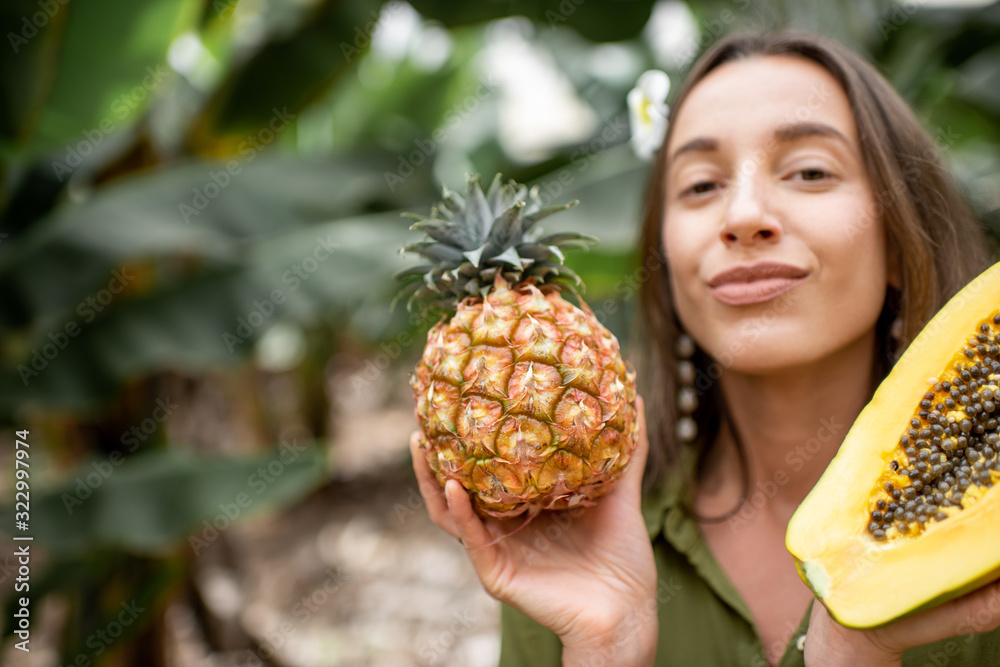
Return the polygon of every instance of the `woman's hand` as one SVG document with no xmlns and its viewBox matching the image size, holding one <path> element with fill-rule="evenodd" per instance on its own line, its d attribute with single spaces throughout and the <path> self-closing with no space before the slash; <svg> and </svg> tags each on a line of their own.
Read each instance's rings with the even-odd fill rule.
<svg viewBox="0 0 1000 667">
<path fill-rule="evenodd" d="M 652 665 L 657 640 L 656 573 L 650 540 L 640 511 L 641 483 L 648 448 L 642 399 L 636 399 L 639 413 L 639 440 L 630 462 L 615 488 L 590 508 L 542 513 L 521 530 L 512 533 L 525 519 L 484 520 L 474 513 L 469 496 L 458 481 L 450 480 L 443 491 L 429 468 L 415 434 L 411 441 L 411 452 L 420 489 L 433 522 L 453 536 L 460 539 L 486 591 L 495 598 L 518 609 L 559 635 L 564 646 L 563 665 L 581 664 L 600 652 L 609 665 Z"/>
<path fill-rule="evenodd" d="M 823 605 L 817 602 L 813 606 L 805 647 L 805 664 L 835 667 L 842 665 L 873 667 L 899 667 L 905 649 L 960 635 L 987 632 L 1000 627 L 1000 582 L 996 582 L 972 593 L 874 630 L 856 630 L 844 627 L 832 619 Z"/>
</svg>

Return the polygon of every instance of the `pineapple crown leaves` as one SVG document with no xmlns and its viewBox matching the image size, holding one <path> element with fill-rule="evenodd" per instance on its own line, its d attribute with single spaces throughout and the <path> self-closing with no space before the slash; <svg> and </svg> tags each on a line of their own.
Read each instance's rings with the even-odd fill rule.
<svg viewBox="0 0 1000 667">
<path fill-rule="evenodd" d="M 531 188 L 513 181 L 503 182 L 502 175 L 498 173 L 484 193 L 478 175 L 469 175 L 464 197 L 443 186 L 442 201 L 432 207 L 430 217 L 407 213 L 403 215 L 417 220 L 410 228 L 425 233 L 427 238 L 404 247 L 401 252 L 416 253 L 429 262 L 402 271 L 395 276 L 405 284 L 393 303 L 407 298 L 407 307 L 434 300 L 434 304 L 450 308 L 468 296 L 485 296 L 498 276 L 513 285 L 526 282 L 574 291 L 582 285 L 580 277 L 564 265 L 564 248 L 588 248 L 597 239 L 589 235 L 565 232 L 542 236 L 536 224 L 548 216 L 575 206 L 577 200 L 562 205 L 543 207 L 538 196 L 537 187 Z"/>
</svg>

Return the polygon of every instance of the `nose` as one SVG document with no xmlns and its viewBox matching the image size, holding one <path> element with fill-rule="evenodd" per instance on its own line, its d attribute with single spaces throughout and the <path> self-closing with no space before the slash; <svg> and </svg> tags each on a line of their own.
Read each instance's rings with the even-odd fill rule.
<svg viewBox="0 0 1000 667">
<path fill-rule="evenodd" d="M 771 212 L 768 200 L 767 185 L 757 173 L 756 169 L 742 170 L 731 187 L 720 234 L 721 239 L 725 245 L 752 245 L 759 242 L 776 242 L 781 238 L 782 228 Z"/>
</svg>

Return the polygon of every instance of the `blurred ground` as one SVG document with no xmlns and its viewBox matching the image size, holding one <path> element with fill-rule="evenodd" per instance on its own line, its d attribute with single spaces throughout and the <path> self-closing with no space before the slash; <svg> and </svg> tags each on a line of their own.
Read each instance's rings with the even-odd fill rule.
<svg viewBox="0 0 1000 667">
<path fill-rule="evenodd" d="M 430 523 L 409 462 L 408 437 L 415 424 L 405 371 L 381 373 L 360 386 L 356 360 L 333 373 L 332 392 L 336 406 L 336 446 L 333 453 L 334 480 L 289 512 L 271 518 L 234 526 L 212 551 L 199 557 L 196 584 L 206 609 L 172 608 L 168 621 L 184 654 L 175 655 L 177 667 L 214 667 L 269 664 L 291 667 L 409 667 L 438 665 L 495 666 L 498 655 L 498 605 L 482 589 L 459 543 Z M 235 647 L 226 654 L 205 662 L 205 644 Z M 199 620 L 210 636 L 198 638 Z"/>
<path fill-rule="evenodd" d="M 484 593 L 459 543 L 430 523 L 411 470 L 407 442 L 415 423 L 405 370 L 378 374 L 360 392 L 348 389 L 356 362 L 334 376 L 336 442 L 331 453 L 331 481 L 287 511 L 247 519 L 226 529 L 206 548 L 194 550 L 190 589 L 180 590 L 141 641 L 150 644 L 150 662 L 104 656 L 99 664 L 117 667 L 322 667 L 420 667 L 440 665 L 491 667 L 498 659 L 498 604 Z M 66 625 L 66 602 L 51 597 L 37 614 L 30 655 L 14 650 L 10 641 L 0 655 L 3 667 L 55 667 L 62 664 L 51 648 Z M 180 550 L 189 558 L 193 550 L 185 543 Z M 11 558 L 5 541 L 0 556 Z M 204 438 L 212 432 L 197 428 Z"/>
<path fill-rule="evenodd" d="M 459 544 L 431 524 L 417 496 L 415 480 L 403 465 L 330 485 L 284 516 L 231 528 L 228 543 L 217 553 L 204 553 L 197 581 L 205 603 L 214 645 L 240 642 L 238 626 L 250 636 L 252 646 L 205 661 L 204 639 L 198 637 L 196 611 L 178 605 L 171 609 L 169 623 L 182 650 L 175 657 L 177 666 L 274 664 L 298 667 L 405 667 L 429 665 L 489 666 L 496 664 L 498 649 L 498 606 L 482 590 Z"/>
</svg>

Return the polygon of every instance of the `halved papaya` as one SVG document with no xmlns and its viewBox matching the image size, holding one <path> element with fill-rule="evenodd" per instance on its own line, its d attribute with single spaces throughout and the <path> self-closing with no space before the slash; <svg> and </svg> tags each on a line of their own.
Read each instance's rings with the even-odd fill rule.
<svg viewBox="0 0 1000 667">
<path fill-rule="evenodd" d="M 832 462 L 790 520 L 785 544 L 795 559 L 799 574 L 838 622 L 853 628 L 874 628 L 965 593 L 1000 577 L 1000 476 L 1000 267 L 999 263 L 981 274 L 948 302 L 913 341 L 853 425 Z"/>
</svg>

